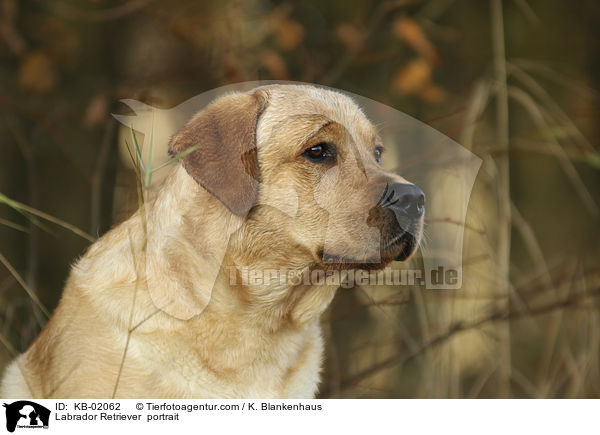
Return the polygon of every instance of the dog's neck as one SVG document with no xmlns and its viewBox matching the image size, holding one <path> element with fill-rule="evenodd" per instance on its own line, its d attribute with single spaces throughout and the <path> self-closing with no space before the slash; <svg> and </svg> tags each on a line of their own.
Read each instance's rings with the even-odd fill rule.
<svg viewBox="0 0 600 435">
<path fill-rule="evenodd" d="M 166 309 L 174 308 L 173 312 L 176 316 L 179 302 L 187 310 L 194 301 L 201 301 L 196 311 L 198 315 L 205 309 L 219 312 L 224 315 L 249 316 L 247 320 L 257 327 L 273 332 L 282 328 L 302 329 L 317 321 L 332 300 L 338 285 L 313 285 L 288 279 L 294 274 L 299 275 L 310 269 L 313 258 L 309 255 L 290 254 L 296 247 L 288 246 L 275 235 L 270 235 L 273 239 L 269 251 L 257 252 L 246 242 L 257 236 L 253 227 L 243 218 L 234 215 L 218 200 L 195 182 L 182 167 L 177 167 L 164 184 L 153 203 L 148 208 L 148 232 L 149 236 L 148 257 L 157 256 L 152 272 L 161 274 L 160 265 L 178 269 L 177 276 L 188 275 L 172 292 L 176 296 L 182 291 L 190 293 L 189 285 L 201 283 L 193 288 L 191 297 L 181 299 Z M 187 251 L 184 257 L 198 259 L 193 264 L 179 265 L 177 251 L 183 249 Z M 169 235 L 177 235 L 173 239 L 181 240 L 175 247 Z M 153 238 L 151 234 L 161 234 L 160 239 Z M 206 302 L 206 307 L 202 307 L 202 300 Z"/>
</svg>

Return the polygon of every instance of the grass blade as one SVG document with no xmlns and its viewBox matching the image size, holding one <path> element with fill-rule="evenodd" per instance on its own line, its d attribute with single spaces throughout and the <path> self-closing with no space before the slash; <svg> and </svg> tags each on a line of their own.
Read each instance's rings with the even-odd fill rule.
<svg viewBox="0 0 600 435">
<path fill-rule="evenodd" d="M 27 233 L 29 232 L 27 228 L 23 226 L 2 218 L 0 218 L 0 224 L 16 230 L 22 232 Z"/>
<path fill-rule="evenodd" d="M 152 174 L 153 154 L 154 140 L 153 142 L 154 132 L 154 122 L 152 122 L 152 126 L 150 142 L 150 148 L 148 162 L 147 167 L 145 171 L 145 186 L 147 189 L 150 187 Z M 154 111 L 153 114 L 154 116 Z"/>
<path fill-rule="evenodd" d="M 180 153 L 176 155 L 164 163 L 155 168 L 152 169 L 152 173 L 159 170 L 179 160 L 189 154 L 197 150 L 200 146 L 201 145 L 195 145 Z"/>
<path fill-rule="evenodd" d="M 85 239 L 91 242 L 95 242 L 96 238 L 90 235 L 73 225 L 67 222 L 43 212 L 31 207 L 11 199 L 0 193 L 0 203 L 3 203 L 16 210 L 22 213 L 26 212 L 65 228 Z"/>
<path fill-rule="evenodd" d="M 137 156 L 139 160 L 139 164 L 140 164 L 142 169 L 145 171 L 145 168 L 141 151 L 141 149 L 137 140 L 137 138 L 134 130 L 132 126 L 131 128 L 131 132 Z"/>
<path fill-rule="evenodd" d="M 50 313 L 41 302 L 35 293 L 26 283 L 23 279 L 8 261 L 1 252 L 0 255 L 0 261 L 17 281 L 26 292 L 35 304 L 44 314 L 46 318 L 50 318 Z"/>
</svg>

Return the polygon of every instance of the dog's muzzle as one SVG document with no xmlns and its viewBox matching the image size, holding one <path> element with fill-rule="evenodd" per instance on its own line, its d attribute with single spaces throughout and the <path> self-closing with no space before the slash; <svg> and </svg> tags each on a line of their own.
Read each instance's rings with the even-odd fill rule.
<svg viewBox="0 0 600 435">
<path fill-rule="evenodd" d="M 385 186 L 382 194 L 376 206 L 370 210 L 367 222 L 369 226 L 379 228 L 381 235 L 380 249 L 382 258 L 388 258 L 400 261 L 406 260 L 415 250 L 421 238 L 423 217 L 425 208 L 425 196 L 422 190 L 417 186 L 410 184 L 393 183 Z"/>
</svg>

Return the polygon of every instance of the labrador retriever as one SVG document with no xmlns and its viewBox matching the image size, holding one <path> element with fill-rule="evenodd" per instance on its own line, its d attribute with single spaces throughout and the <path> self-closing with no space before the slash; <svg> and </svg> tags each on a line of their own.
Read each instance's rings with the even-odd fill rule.
<svg viewBox="0 0 600 435">
<path fill-rule="evenodd" d="M 385 171 L 381 165 L 383 145 L 376 129 L 350 97 L 338 92 L 306 85 L 268 85 L 248 92 L 222 95 L 197 114 L 170 140 L 169 151 L 178 161 L 156 195 L 127 220 L 111 230 L 92 245 L 72 269 L 58 307 L 33 344 L 6 369 L 1 389 L 3 397 L 52 398 L 307 398 L 316 395 L 323 350 L 319 318 L 333 298 L 340 282 L 280 279 L 313 271 L 380 270 L 392 261 L 408 259 L 419 244 L 423 225 L 424 195 L 420 189 L 399 176 Z M 288 271 L 275 279 L 247 279 L 248 274 L 267 271 Z"/>
</svg>

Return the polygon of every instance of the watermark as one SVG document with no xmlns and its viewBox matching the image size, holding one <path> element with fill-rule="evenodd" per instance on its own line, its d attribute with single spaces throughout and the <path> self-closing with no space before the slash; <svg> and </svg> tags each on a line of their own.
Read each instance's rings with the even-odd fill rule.
<svg viewBox="0 0 600 435">
<path fill-rule="evenodd" d="M 5 407 L 6 423 L 6 428 L 8 432 L 13 432 L 17 429 L 48 429 L 51 411 L 38 403 L 26 400 L 22 400 L 2 405 Z"/>
<path fill-rule="evenodd" d="M 460 271 L 456 269 L 446 269 L 442 266 L 430 270 L 414 269 L 395 269 L 387 268 L 382 270 L 370 271 L 360 269 L 340 270 L 306 269 L 300 271 L 288 268 L 272 269 L 255 269 L 243 266 L 241 267 L 231 266 L 227 267 L 229 274 L 229 285 L 234 286 L 240 285 L 254 287 L 265 287 L 272 286 L 285 287 L 308 286 L 335 286 L 343 288 L 352 288 L 358 286 L 422 286 L 426 285 L 441 286 L 454 286 L 460 281 Z"/>
</svg>

